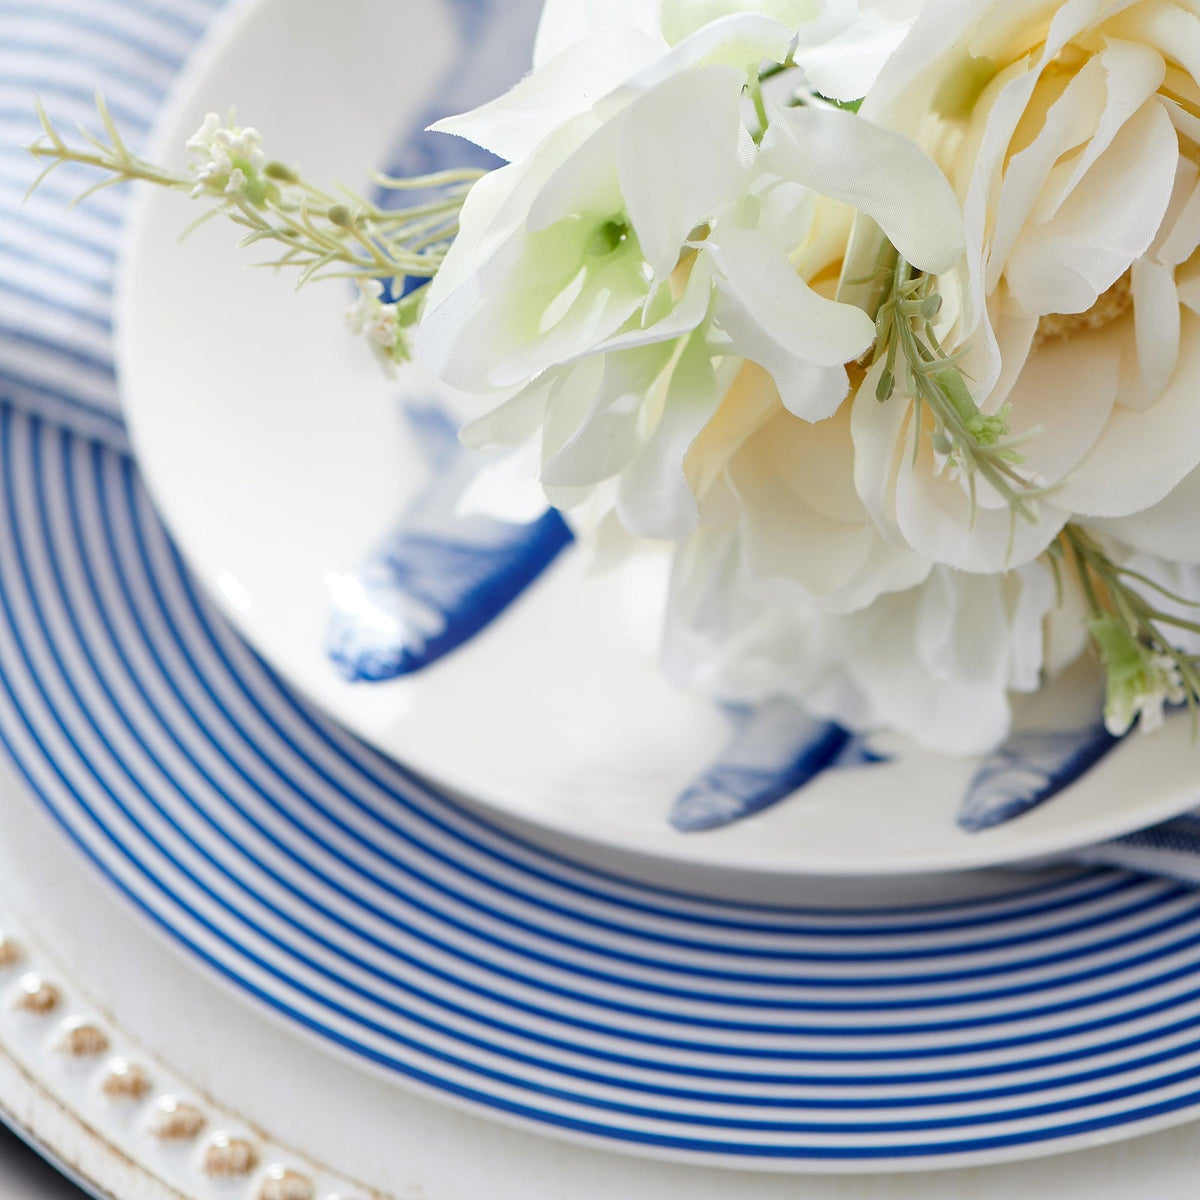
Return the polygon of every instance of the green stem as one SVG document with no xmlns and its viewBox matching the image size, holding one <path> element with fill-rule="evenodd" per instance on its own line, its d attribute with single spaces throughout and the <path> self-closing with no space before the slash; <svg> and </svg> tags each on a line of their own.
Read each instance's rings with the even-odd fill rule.
<svg viewBox="0 0 1200 1200">
<path fill-rule="evenodd" d="M 297 268 L 301 282 L 328 276 L 387 279 L 431 278 L 443 263 L 448 245 L 458 231 L 458 217 L 470 187 L 487 172 L 469 169 L 445 171 L 408 179 L 377 175 L 379 185 L 395 191 L 431 193 L 397 209 L 384 209 L 349 191 L 350 203 L 307 181 L 281 163 L 269 162 L 258 172 L 244 164 L 251 185 L 230 196 L 216 187 L 202 187 L 190 175 L 173 172 L 130 154 L 100 95 L 96 103 L 109 142 L 84 131 L 88 147 L 68 147 L 39 102 L 35 102 L 44 135 L 28 151 L 46 166 L 31 191 L 53 170 L 70 162 L 107 175 L 96 187 L 129 181 L 144 182 L 173 190 L 193 192 L 212 206 L 208 215 L 220 214 L 249 232 L 240 244 L 247 246 L 273 240 L 285 250 L 272 266 Z"/>
</svg>

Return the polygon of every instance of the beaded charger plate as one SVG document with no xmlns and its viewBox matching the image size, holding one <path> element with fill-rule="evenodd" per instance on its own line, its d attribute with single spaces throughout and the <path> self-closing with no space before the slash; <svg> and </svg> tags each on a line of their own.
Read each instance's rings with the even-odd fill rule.
<svg viewBox="0 0 1200 1200">
<path fill-rule="evenodd" d="M 0 732 L 21 774 L 93 869 L 186 954 L 267 1012 L 377 1075 L 526 1127 L 644 1154 L 789 1171 L 893 1171 L 1011 1159 L 1112 1140 L 1200 1113 L 1200 895 L 1164 882 L 1093 869 L 995 894 L 994 881 L 947 902 L 847 910 L 710 901 L 623 881 L 525 843 L 428 788 L 296 698 L 199 595 L 125 458 L 7 409 L 0 413 Z"/>
</svg>

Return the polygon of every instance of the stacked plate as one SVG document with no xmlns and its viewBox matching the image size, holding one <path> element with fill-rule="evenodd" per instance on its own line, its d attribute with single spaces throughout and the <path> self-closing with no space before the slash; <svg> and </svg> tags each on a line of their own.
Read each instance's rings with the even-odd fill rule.
<svg viewBox="0 0 1200 1200">
<path fill-rule="evenodd" d="M 121 303 L 123 389 L 140 464 L 12 411 L 0 418 L 0 732 L 27 781 L 94 867 L 190 957 L 308 1036 L 401 1084 L 528 1126 L 635 1152 L 797 1171 L 910 1169 L 1013 1158 L 1132 1135 L 1200 1112 L 1200 896 L 1170 884 L 1108 871 L 950 874 L 1064 852 L 1188 807 L 1186 729 L 1155 749 L 1157 788 L 1138 791 L 1145 751 L 1122 748 L 1088 781 L 1027 818 L 987 835 L 964 834 L 953 821 L 957 801 L 975 768 L 892 746 L 884 761 L 830 774 L 792 801 L 713 834 L 680 834 L 667 821 L 672 799 L 704 766 L 705 748 L 729 736 L 730 717 L 665 685 L 638 633 L 659 576 L 653 561 L 629 575 L 591 581 L 569 548 L 500 619 L 428 671 L 382 683 L 347 682 L 327 655 L 326 626 L 358 564 L 430 478 L 424 431 L 403 414 L 464 405 L 415 371 L 387 380 L 337 328 L 344 294 L 314 289 L 291 301 L 281 280 L 250 271 L 214 228 L 177 248 L 186 202 L 152 196 L 136 222 Z M 366 163 L 402 159 L 428 115 L 497 89 L 494 63 L 521 63 L 536 6 L 354 1 L 333 21 L 319 0 L 256 0 L 207 47 L 163 123 L 164 154 L 231 99 L 268 134 L 272 156 L 303 160 L 307 174 L 360 181 Z M 422 46 L 398 71 L 391 57 L 402 45 Z"/>
</svg>

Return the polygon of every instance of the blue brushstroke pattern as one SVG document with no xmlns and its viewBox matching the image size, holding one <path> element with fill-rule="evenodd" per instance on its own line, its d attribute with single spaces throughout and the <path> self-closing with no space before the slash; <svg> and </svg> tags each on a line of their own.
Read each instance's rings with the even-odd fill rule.
<svg viewBox="0 0 1200 1200">
<path fill-rule="evenodd" d="M 478 461 L 459 446 L 454 423 L 435 408 L 412 408 L 408 414 L 434 474 L 430 485 L 418 495 L 400 522 L 356 569 L 338 581 L 325 647 L 339 673 L 353 682 L 383 682 L 424 669 L 468 641 L 494 620 L 545 571 L 574 538 L 562 517 L 551 509 L 530 525 L 509 524 L 481 516 L 462 517 L 457 514 L 458 501 L 478 470 Z"/>
<path fill-rule="evenodd" d="M 465 139 L 451 135 L 428 132 L 428 127 L 444 117 L 469 111 L 505 93 L 529 67 L 543 0 L 448 0 L 458 44 L 449 69 L 429 90 L 430 101 L 406 124 L 388 158 L 387 174 L 406 179 L 461 168 L 492 170 L 502 165 L 502 160 Z M 371 199 L 385 209 L 417 202 L 423 194 L 376 188 Z M 426 279 L 410 278 L 399 289 L 404 295 L 426 285 Z M 397 298 L 390 281 L 385 284 L 385 300 Z"/>
<path fill-rule="evenodd" d="M 978 832 L 992 828 L 1021 816 L 1056 796 L 1102 761 L 1122 741 L 1108 732 L 1100 719 L 1085 727 L 1064 731 L 1029 731 L 1016 734 L 984 762 L 967 789 L 959 811 L 958 823 L 966 832 Z"/>
<path fill-rule="evenodd" d="M 451 135 L 426 133 L 429 126 L 446 117 L 469 111 L 498 97 L 514 86 L 531 67 L 533 47 L 544 0 L 450 0 L 457 45 L 446 74 L 428 89 L 429 102 L 407 123 L 390 155 L 389 173 L 409 177 L 463 167 L 496 168 L 501 160 L 464 139 Z"/>
<path fill-rule="evenodd" d="M 670 818 L 672 826 L 683 834 L 716 830 L 752 816 L 781 802 L 828 770 L 868 766 L 885 760 L 871 752 L 866 742 L 838 725 L 808 717 L 792 703 L 777 700 L 741 718 L 744 725 L 716 761 L 676 799 Z"/>
</svg>

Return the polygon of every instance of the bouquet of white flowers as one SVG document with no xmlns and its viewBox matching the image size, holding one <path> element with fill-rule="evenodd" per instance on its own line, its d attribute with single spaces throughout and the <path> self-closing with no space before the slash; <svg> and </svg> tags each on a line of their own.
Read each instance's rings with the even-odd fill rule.
<svg viewBox="0 0 1200 1200">
<path fill-rule="evenodd" d="M 506 96 L 435 126 L 498 155 L 502 168 L 378 181 L 408 198 L 394 207 L 320 189 L 262 153 L 258 133 L 212 116 L 190 144 L 193 167 L 175 172 L 132 156 L 101 105 L 108 135 L 75 150 L 44 117 L 46 137 L 31 149 L 49 163 L 90 162 L 112 182 L 135 178 L 192 191 L 307 278 L 351 276 L 361 287 L 351 318 L 387 361 L 415 357 L 447 382 L 478 397 L 479 415 L 462 433 L 512 497 L 534 491 L 610 555 L 650 539 L 673 548 L 665 669 L 719 698 L 756 704 L 782 696 L 852 729 L 894 729 L 939 752 L 985 753 L 1008 735 L 1013 693 L 1032 693 L 1090 651 L 1107 676 L 1109 730 L 1155 729 L 1166 705 L 1200 700 L 1200 693 L 1200 265 L 1200 13 L 1177 0 L 548 0 L 531 73 Z"/>
</svg>

